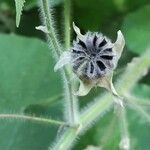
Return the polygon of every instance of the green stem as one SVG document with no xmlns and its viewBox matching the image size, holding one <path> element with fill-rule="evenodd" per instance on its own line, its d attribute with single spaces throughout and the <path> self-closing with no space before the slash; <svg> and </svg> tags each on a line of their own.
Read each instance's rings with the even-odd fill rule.
<svg viewBox="0 0 150 150">
<path fill-rule="evenodd" d="M 30 116 L 26 115 L 14 114 L 0 114 L 0 119 L 21 119 L 26 120 L 39 122 L 44 123 L 56 125 L 66 125 L 69 126 L 64 122 L 55 120 L 39 117 Z"/>
<path fill-rule="evenodd" d="M 61 48 L 58 41 L 56 36 L 54 27 L 53 26 L 53 22 L 52 17 L 50 11 L 50 9 L 49 0 L 41 0 L 42 4 L 42 8 L 43 12 L 42 11 L 43 15 L 44 19 L 42 19 L 46 22 L 44 22 L 48 31 L 47 35 L 48 39 L 52 44 L 51 44 L 55 50 L 56 54 L 55 53 L 57 59 L 60 55 L 61 53 Z"/>
<path fill-rule="evenodd" d="M 62 75 L 64 80 L 64 84 L 66 95 L 66 112 L 67 116 L 66 117 L 69 124 L 72 125 L 76 124 L 77 117 L 76 110 L 75 110 L 77 106 L 77 99 L 76 101 L 72 93 L 72 87 L 70 83 L 69 84 L 70 78 L 67 70 L 66 67 L 63 71 L 62 69 Z M 41 0 L 42 4 L 41 3 L 43 13 L 44 21 L 46 27 L 48 31 L 47 35 L 48 39 L 51 43 L 51 44 L 55 50 L 55 54 L 57 60 L 58 59 L 62 51 L 61 47 L 60 46 L 56 36 L 54 27 L 53 26 L 53 22 L 51 14 L 49 8 L 50 8 L 48 0 Z"/>
<path fill-rule="evenodd" d="M 71 92 L 70 91 L 70 96 L 69 94 L 67 100 L 66 113 L 67 115 L 66 116 L 68 119 L 71 126 L 73 125 L 73 126 L 78 123 L 78 99 L 73 93 L 75 90 L 74 84 L 72 81 L 69 85 L 69 88 Z M 65 38 L 65 47 L 66 49 L 70 48 L 70 38 L 71 32 L 70 34 L 71 29 L 70 29 L 71 13 L 71 0 L 64 0 L 64 22 Z M 68 78 L 70 82 L 71 76 L 71 75 Z"/>
<path fill-rule="evenodd" d="M 124 107 L 122 107 L 118 106 L 118 114 L 117 112 L 119 127 L 120 125 L 121 139 L 119 146 L 121 150 L 129 150 L 130 148 L 130 140 L 128 132 L 128 127 L 126 119 L 126 112 Z"/>
<path fill-rule="evenodd" d="M 71 28 L 70 28 L 71 14 L 71 0 L 64 0 L 64 19 L 65 33 L 65 48 L 67 48 L 67 50 L 70 46 L 70 39 L 71 33 L 70 35 Z"/>
<path fill-rule="evenodd" d="M 79 119 L 78 116 L 78 101 L 77 97 L 73 94 L 74 89 L 72 84 L 70 82 L 69 84 L 65 86 L 65 88 L 67 87 L 70 91 L 71 92 L 67 92 L 65 95 L 67 96 L 65 98 L 66 102 L 66 110 L 65 108 L 66 112 L 65 112 L 66 114 L 65 115 L 66 119 L 70 125 L 70 126 L 74 126 L 74 125 L 78 124 Z M 65 85 L 67 81 L 68 82 L 67 80 L 65 83 Z"/>
<path fill-rule="evenodd" d="M 56 145 L 54 145 L 54 147 L 48 149 L 51 150 L 68 150 L 71 146 L 72 142 L 73 143 L 77 136 L 77 129 L 75 128 L 68 128 L 58 140 Z"/>
<path fill-rule="evenodd" d="M 80 121 L 82 125 L 83 127 L 84 125 L 84 128 L 88 127 L 96 118 L 108 110 L 112 105 L 113 103 L 112 98 L 109 94 L 104 96 L 100 98 L 96 99 L 98 100 L 95 100 L 94 104 L 93 102 L 92 105 L 88 105 L 90 106 L 88 108 L 87 106 L 85 110 L 81 112 Z"/>
</svg>

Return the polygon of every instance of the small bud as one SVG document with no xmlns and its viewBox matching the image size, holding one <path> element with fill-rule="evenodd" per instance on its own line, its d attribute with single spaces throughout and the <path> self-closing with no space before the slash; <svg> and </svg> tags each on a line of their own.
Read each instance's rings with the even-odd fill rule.
<svg viewBox="0 0 150 150">
<path fill-rule="evenodd" d="M 49 33 L 49 32 L 46 26 L 38 26 L 34 28 L 37 30 L 39 30 L 45 33 Z"/>
<path fill-rule="evenodd" d="M 76 26 L 74 22 L 73 23 L 73 28 L 75 32 L 76 33 L 78 38 L 80 39 L 84 38 L 84 35 L 81 34 L 80 29 Z"/>
<path fill-rule="evenodd" d="M 58 62 L 55 67 L 55 70 L 60 68 L 69 63 L 71 64 L 73 72 L 79 77 L 80 81 L 80 86 L 78 91 L 76 94 L 80 96 L 82 96 L 86 95 L 90 91 L 92 87 L 96 86 L 103 87 L 111 91 L 114 95 L 118 96 L 118 95 L 112 83 L 113 72 L 117 65 L 119 59 L 123 50 L 125 43 L 124 37 L 123 36 L 120 30 L 119 30 L 117 34 L 118 34 L 117 39 L 115 43 L 112 43 L 110 39 L 100 33 L 94 32 L 88 32 L 84 35 L 82 35 L 79 28 L 73 23 L 73 27 L 75 32 L 77 35 L 77 37 L 75 41 L 73 41 L 73 45 L 71 48 L 71 52 L 66 54 L 65 55 L 66 52 L 61 56 L 59 61 Z"/>
</svg>

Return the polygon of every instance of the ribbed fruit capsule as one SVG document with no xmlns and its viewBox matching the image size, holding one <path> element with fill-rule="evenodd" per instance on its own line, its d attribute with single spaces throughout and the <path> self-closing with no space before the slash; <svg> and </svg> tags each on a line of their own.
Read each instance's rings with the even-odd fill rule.
<svg viewBox="0 0 150 150">
<path fill-rule="evenodd" d="M 80 30 L 73 22 L 73 28 L 77 35 L 77 37 L 75 41 L 73 41 L 73 46 L 69 49 L 72 49 L 70 51 L 66 51 L 64 52 L 55 66 L 54 70 L 56 70 L 62 67 L 67 64 L 71 64 L 73 72 L 79 77 L 80 81 L 80 86 L 78 91 L 76 94 L 80 96 L 84 96 L 85 95 L 89 92 L 92 87 L 96 86 L 103 87 L 111 91 L 114 95 L 118 95 L 112 83 L 113 72 L 114 70 L 117 66 L 118 61 L 122 53 L 125 43 L 124 37 L 120 30 L 117 33 L 117 39 L 115 43 L 112 43 L 110 39 L 102 34 L 103 33 L 91 32 L 87 32 L 85 35 L 81 34 Z"/>
<path fill-rule="evenodd" d="M 116 67 L 116 60 L 117 58 L 116 53 L 113 49 L 113 43 L 107 37 L 97 33 L 87 32 L 87 33 L 80 38 L 80 39 L 77 37 L 76 41 L 73 42 L 73 45 L 71 49 L 71 62 L 73 70 L 81 80 L 86 80 L 88 81 L 95 80 L 107 74 Z"/>
</svg>

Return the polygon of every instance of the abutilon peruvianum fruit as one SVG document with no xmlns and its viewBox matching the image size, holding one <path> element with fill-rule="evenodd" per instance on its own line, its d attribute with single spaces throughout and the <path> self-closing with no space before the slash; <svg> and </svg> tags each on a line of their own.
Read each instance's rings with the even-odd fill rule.
<svg viewBox="0 0 150 150">
<path fill-rule="evenodd" d="M 114 95 L 118 95 L 112 83 L 113 72 L 114 70 L 117 66 L 118 61 L 122 53 L 125 43 L 124 37 L 120 30 L 117 33 L 117 39 L 115 43 L 112 43 L 110 39 L 102 34 L 103 33 L 93 32 L 87 32 L 85 35 L 81 34 L 80 30 L 73 22 L 73 28 L 77 35 L 76 40 L 73 41 L 73 44 L 69 51 L 65 51 L 61 56 L 59 60 L 55 66 L 54 70 L 57 70 L 67 64 L 70 64 L 72 68 L 72 71 L 76 74 L 80 81 L 79 91 L 75 93 L 79 96 L 83 96 L 87 94 L 91 89 L 92 87 L 96 86 L 103 87 L 111 91 Z"/>
</svg>

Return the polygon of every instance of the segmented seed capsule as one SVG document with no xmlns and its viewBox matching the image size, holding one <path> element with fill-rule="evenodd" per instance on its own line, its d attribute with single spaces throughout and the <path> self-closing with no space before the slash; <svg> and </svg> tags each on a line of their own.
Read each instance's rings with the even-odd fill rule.
<svg viewBox="0 0 150 150">
<path fill-rule="evenodd" d="M 73 45 L 70 51 L 67 51 L 63 52 L 54 68 L 55 72 L 56 71 L 61 68 L 65 65 L 69 64 L 72 65 L 73 72 L 80 78 L 80 83 L 78 91 L 75 94 L 79 96 L 83 96 L 87 95 L 92 88 L 96 86 L 97 87 L 101 87 L 105 88 L 113 93 L 113 95 L 118 96 L 118 94 L 115 89 L 112 82 L 113 72 L 114 70 L 117 66 L 118 61 L 120 58 L 125 44 L 125 40 L 123 35 L 120 29 L 117 33 L 117 38 L 116 40 L 113 44 L 110 39 L 100 33 L 94 32 L 87 32 L 85 35 L 81 34 L 80 30 L 73 22 L 73 28 L 77 36 L 76 40 L 73 43 Z"/>
<path fill-rule="evenodd" d="M 89 80 L 94 80 L 99 78 L 107 74 L 116 67 L 115 58 L 116 60 L 116 55 L 112 48 L 113 48 L 113 45 L 110 39 L 103 35 L 96 32 L 92 33 L 93 32 L 88 32 L 80 38 L 79 39 L 77 35 L 76 41 L 73 42 L 73 45 L 71 49 L 71 62 L 73 70 L 77 75 L 80 79 Z"/>
</svg>

